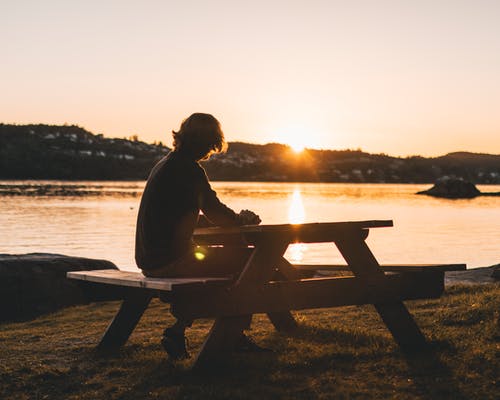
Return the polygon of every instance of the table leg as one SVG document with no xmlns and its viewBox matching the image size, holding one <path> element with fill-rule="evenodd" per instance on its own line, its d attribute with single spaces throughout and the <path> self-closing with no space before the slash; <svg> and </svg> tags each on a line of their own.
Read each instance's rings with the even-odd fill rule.
<svg viewBox="0 0 500 400">
<path fill-rule="evenodd" d="M 400 300 L 399 302 L 374 304 L 377 311 L 394 338 L 403 351 L 410 352 L 423 348 L 427 344 L 424 336 L 406 307 Z M 361 237 L 357 237 L 347 238 L 336 241 L 337 247 L 347 262 L 354 275 L 369 286 L 385 278 L 384 274 L 377 261 L 365 242 Z"/>
<path fill-rule="evenodd" d="M 284 311 L 282 312 L 266 313 L 272 324 L 273 324 L 277 331 L 284 333 L 291 332 L 295 330 L 298 326 L 297 322 L 293 316 L 290 311 Z"/>
<path fill-rule="evenodd" d="M 297 322 L 290 311 L 284 311 L 282 312 L 266 313 L 272 324 L 273 324 L 277 331 L 285 333 L 294 331 L 298 326 Z M 301 276 L 287 260 L 282 257 L 279 261 L 278 265 L 278 269 L 275 273 L 273 279 L 276 280 L 296 280 L 301 278 Z"/>
<path fill-rule="evenodd" d="M 105 333 L 97 346 L 98 350 L 116 350 L 125 344 L 144 312 L 147 308 L 153 296 L 150 292 L 136 291 L 135 290 L 129 292 L 126 296 L 120 308 L 114 318 L 109 325 Z"/>
<path fill-rule="evenodd" d="M 263 238 L 262 243 L 257 244 L 245 267 L 236 282 L 231 289 L 235 291 L 267 283 L 272 277 L 279 262 L 288 246 L 288 242 L 272 238 Z M 212 327 L 200 351 L 194 364 L 195 368 L 205 365 L 212 359 L 220 357 L 220 355 L 232 350 L 240 337 L 244 329 L 249 328 L 252 315 L 241 315 L 241 316 L 217 318 Z M 285 328 L 289 324 L 292 317 L 285 316 L 286 313 L 276 313 L 273 317 L 278 325 L 276 329 Z"/>
<path fill-rule="evenodd" d="M 209 361 L 219 358 L 224 354 L 231 351 L 235 346 L 244 329 L 248 328 L 251 321 L 252 315 L 247 316 L 225 317 L 217 319 L 214 323 L 202 346 L 202 347 L 194 363 L 193 368 L 197 368 L 209 365 Z"/>
<path fill-rule="evenodd" d="M 288 246 L 288 242 L 283 242 L 274 240 L 258 247 L 259 251 L 255 251 L 251 260 L 252 262 L 248 271 L 246 267 L 237 283 L 241 285 L 246 285 L 253 282 L 266 283 L 274 277 L 279 276 L 281 280 L 288 278 L 284 273 L 287 261 L 282 258 Z M 290 311 L 281 311 L 283 312 L 267 313 L 267 315 L 274 327 L 280 332 L 288 332 L 293 331 L 298 326 Z M 267 268 L 263 268 L 262 265 L 267 265 Z M 276 268 L 280 268 L 277 273 Z M 246 270 L 248 273 L 244 274 Z"/>
</svg>

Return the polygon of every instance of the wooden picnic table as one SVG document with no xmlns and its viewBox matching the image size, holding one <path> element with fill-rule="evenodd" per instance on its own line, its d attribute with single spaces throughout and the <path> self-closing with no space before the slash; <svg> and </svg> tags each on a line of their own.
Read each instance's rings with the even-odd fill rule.
<svg viewBox="0 0 500 400">
<path fill-rule="evenodd" d="M 100 348 L 117 348 L 124 344 L 133 330 L 153 296 L 161 294 L 160 298 L 171 303 L 171 310 L 175 316 L 188 320 L 212 317 L 215 321 L 195 361 L 195 365 L 202 365 L 232 349 L 242 332 L 248 325 L 253 314 L 266 313 L 278 331 L 290 331 L 296 327 L 296 322 L 290 311 L 297 310 L 351 305 L 372 304 L 396 341 L 404 351 L 414 351 L 426 345 L 425 338 L 404 304 L 402 300 L 439 297 L 444 289 L 444 271 L 465 269 L 465 264 L 429 265 L 402 265 L 380 266 L 365 241 L 371 228 L 390 227 L 394 224 L 389 220 L 379 221 L 367 221 L 249 226 L 225 228 L 198 228 L 194 234 L 195 242 L 200 245 L 243 245 L 253 248 L 252 253 L 240 275 L 234 280 L 219 278 L 158 279 L 138 277 L 138 273 L 117 271 L 89 271 L 68 273 L 68 277 L 106 284 L 120 285 L 129 288 L 121 307 L 99 344 Z M 346 268 L 352 272 L 352 276 L 342 277 L 310 277 L 314 269 L 324 270 L 340 268 L 334 265 L 308 266 L 291 265 L 283 256 L 291 243 L 316 243 L 329 242 L 335 245 L 346 261 Z"/>
</svg>

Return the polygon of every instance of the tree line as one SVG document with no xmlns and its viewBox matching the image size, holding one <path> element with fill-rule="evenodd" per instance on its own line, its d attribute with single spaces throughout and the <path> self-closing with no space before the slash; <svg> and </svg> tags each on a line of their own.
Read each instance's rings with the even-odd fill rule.
<svg viewBox="0 0 500 400">
<path fill-rule="evenodd" d="M 500 155 L 482 154 L 464 152 L 452 153 L 439 157 L 427 158 L 418 156 L 408 157 L 395 157 L 384 154 L 372 154 L 357 150 L 305 150 L 297 154 L 288 146 L 281 144 L 271 144 L 261 145 L 236 142 L 230 143 L 228 153 L 215 156 L 203 164 L 212 180 L 261 181 L 349 182 L 398 183 L 430 183 L 443 176 L 454 176 L 463 178 L 477 184 L 500 184 Z M 170 150 L 161 141 L 150 144 L 140 141 L 137 135 L 126 138 L 108 138 L 101 134 L 94 134 L 77 125 L 16 125 L 0 124 L 0 179 L 117 180 L 135 180 L 146 179 L 151 167 Z"/>
</svg>

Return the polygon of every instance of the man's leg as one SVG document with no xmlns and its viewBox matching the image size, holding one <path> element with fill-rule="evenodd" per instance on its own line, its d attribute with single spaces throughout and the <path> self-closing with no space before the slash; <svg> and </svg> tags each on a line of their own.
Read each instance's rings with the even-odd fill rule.
<svg viewBox="0 0 500 400">
<path fill-rule="evenodd" d="M 254 249 L 246 247 L 202 247 L 200 246 L 177 261 L 166 266 L 152 271 L 143 271 L 144 276 L 155 278 L 220 277 L 233 276 L 236 280 Z M 181 359 L 189 357 L 186 347 L 186 343 L 185 332 L 186 328 L 191 326 L 193 321 L 185 320 L 175 315 L 176 321 L 172 326 L 166 328 L 161 341 L 162 345 L 172 359 Z M 244 351 L 260 351 L 264 350 L 254 343 L 253 340 L 244 335 L 242 336 L 236 345 L 237 349 Z M 250 329 L 251 321 L 251 316 L 248 317 L 245 330 Z"/>
<path fill-rule="evenodd" d="M 189 358 L 189 353 L 187 353 L 185 332 L 186 328 L 192 325 L 192 320 L 186 320 L 173 316 L 176 318 L 176 322 L 172 326 L 168 327 L 164 330 L 162 339 L 161 340 L 161 344 L 169 356 L 171 358 L 175 360 Z M 169 273 L 169 267 L 159 268 L 151 271 L 143 270 L 143 274 L 147 277 L 154 278 L 167 278 L 172 277 Z"/>
<path fill-rule="evenodd" d="M 182 359 L 189 358 L 189 354 L 186 347 L 186 340 L 185 331 L 187 327 L 192 325 L 182 320 L 177 320 L 172 326 L 168 327 L 164 330 L 162 340 L 161 338 L 161 343 L 170 358 L 177 360 Z"/>
</svg>

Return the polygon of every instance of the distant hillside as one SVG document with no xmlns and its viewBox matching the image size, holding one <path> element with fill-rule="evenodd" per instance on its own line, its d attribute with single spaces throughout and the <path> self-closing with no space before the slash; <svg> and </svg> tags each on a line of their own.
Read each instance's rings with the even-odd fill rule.
<svg viewBox="0 0 500 400">
<path fill-rule="evenodd" d="M 356 150 L 307 150 L 299 154 L 292 151 L 290 147 L 278 144 L 256 145 L 241 143 L 231 143 L 227 154 L 212 157 L 205 165 L 208 173 L 213 179 L 226 180 L 340 182 L 406 183 L 431 183 L 441 176 L 453 176 L 460 177 L 478 184 L 489 184 L 500 183 L 500 155 L 465 153 L 453 153 L 435 158 L 426 158 L 417 156 L 403 158 L 390 156 L 383 154 L 371 154 Z"/>
<path fill-rule="evenodd" d="M 299 154 L 294 153 L 289 146 L 278 144 L 259 145 L 236 142 L 230 144 L 227 154 L 216 155 L 203 164 L 212 180 L 269 181 L 349 182 L 430 183 L 443 176 L 458 176 L 478 184 L 500 184 L 500 155 L 458 152 L 435 158 L 413 157 L 393 157 L 383 154 L 371 154 L 356 150 L 306 150 Z M 148 144 L 135 139 L 114 139 L 92 134 L 79 126 L 21 125 L 0 124 L 0 179 L 27 179 L 122 180 L 145 179 L 151 167 L 170 150 L 161 144 Z"/>
<path fill-rule="evenodd" d="M 101 135 L 95 135 L 78 126 L 24 125 L 10 125 L 0 124 L 0 179 L 61 179 L 80 180 L 84 179 L 95 180 L 145 179 L 152 165 L 169 151 L 161 144 L 153 145 L 135 140 L 106 138 Z"/>
</svg>

